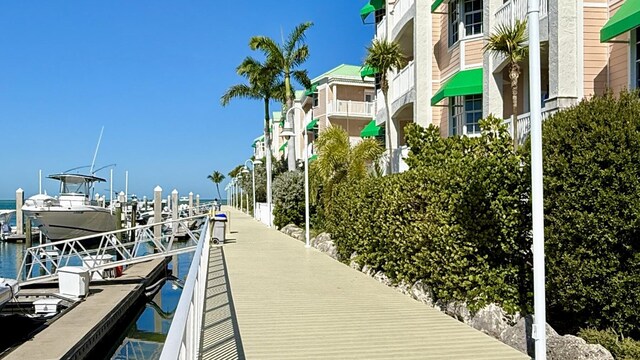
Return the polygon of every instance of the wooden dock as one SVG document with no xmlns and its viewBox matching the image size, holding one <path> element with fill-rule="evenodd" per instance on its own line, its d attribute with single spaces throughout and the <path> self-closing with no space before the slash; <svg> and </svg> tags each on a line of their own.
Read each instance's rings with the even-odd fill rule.
<svg viewBox="0 0 640 360">
<path fill-rule="evenodd" d="M 211 248 L 208 278 L 208 288 L 202 333 L 201 359 L 320 359 L 529 359 L 526 355 L 444 314 L 392 289 L 312 248 L 305 248 L 303 243 L 275 230 L 267 228 L 247 215 L 231 210 L 234 226 L 225 246 Z"/>
<path fill-rule="evenodd" d="M 109 284 L 109 281 L 103 281 L 98 285 L 90 285 L 90 295 L 32 338 L 9 353 L 4 359 L 10 360 L 35 359 L 82 359 L 113 327 L 130 309 L 133 304 L 138 301 L 144 292 L 147 279 L 156 277 L 166 266 L 166 259 L 158 259 L 137 264 L 127 269 L 124 276 Z"/>
</svg>

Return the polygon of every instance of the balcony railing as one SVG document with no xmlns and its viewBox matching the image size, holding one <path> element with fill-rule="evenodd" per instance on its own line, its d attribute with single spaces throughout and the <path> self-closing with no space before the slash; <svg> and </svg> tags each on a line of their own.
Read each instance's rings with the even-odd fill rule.
<svg viewBox="0 0 640 360">
<path fill-rule="evenodd" d="M 512 26 L 515 22 L 515 20 L 525 20 L 527 17 L 527 12 L 528 0 L 510 0 L 506 2 L 496 11 L 495 16 L 496 25 L 503 25 Z M 542 19 L 548 15 L 548 0 L 540 0 L 540 9 L 539 18 Z"/>
<path fill-rule="evenodd" d="M 363 117 L 370 118 L 375 116 L 375 103 L 373 102 L 356 101 L 344 100 L 336 100 L 335 102 L 333 101 L 329 102 L 328 113 L 329 116 L 340 116 Z"/>
<path fill-rule="evenodd" d="M 390 17 L 392 29 L 397 25 L 406 13 L 410 10 L 413 5 L 415 0 L 397 0 L 393 9 L 393 15 Z"/>
<path fill-rule="evenodd" d="M 414 86 L 415 82 L 415 78 L 414 74 L 415 70 L 415 65 L 414 61 L 412 61 L 394 77 L 392 85 L 393 102 L 394 101 L 411 90 Z"/>
<path fill-rule="evenodd" d="M 384 96 L 381 90 L 379 88 L 376 92 L 376 111 L 379 112 L 385 109 L 385 101 Z"/>
<path fill-rule="evenodd" d="M 531 113 L 526 113 L 517 116 L 518 126 L 518 143 L 522 145 L 525 141 L 531 130 Z M 557 109 L 550 109 L 542 108 L 542 120 L 544 120 L 557 111 Z M 508 118 L 503 121 L 509 126 L 509 131 L 513 136 L 513 130 L 511 124 L 511 118 Z"/>
<path fill-rule="evenodd" d="M 384 21 L 380 21 L 376 26 L 376 36 L 375 38 L 379 40 L 384 39 L 386 39 L 386 21 L 382 20 Z"/>
</svg>

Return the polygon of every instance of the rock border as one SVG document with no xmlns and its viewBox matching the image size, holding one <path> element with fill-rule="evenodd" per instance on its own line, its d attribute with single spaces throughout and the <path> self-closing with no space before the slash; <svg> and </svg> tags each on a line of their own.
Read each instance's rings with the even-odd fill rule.
<svg viewBox="0 0 640 360">
<path fill-rule="evenodd" d="M 349 267 L 364 273 L 382 283 L 416 300 L 434 308 L 512 347 L 521 352 L 530 356 L 534 356 L 534 343 L 531 328 L 534 318 L 530 315 L 523 317 L 519 314 L 510 315 L 497 304 L 489 304 L 475 313 L 470 312 L 465 303 L 454 302 L 444 303 L 434 301 L 433 291 L 421 281 L 410 284 L 403 282 L 394 284 L 387 275 L 381 271 L 377 272 L 366 264 L 357 263 L 358 254 L 354 253 L 350 256 Z M 571 335 L 559 335 L 552 327 L 547 324 L 547 358 L 551 360 L 615 360 L 610 352 L 599 344 L 587 344 L 584 339 Z M 310 239 L 311 246 L 326 254 L 335 260 L 342 261 L 338 255 L 337 248 L 329 233 L 324 232 Z M 294 224 L 284 226 L 280 231 L 300 241 L 305 241 L 305 232 Z"/>
</svg>

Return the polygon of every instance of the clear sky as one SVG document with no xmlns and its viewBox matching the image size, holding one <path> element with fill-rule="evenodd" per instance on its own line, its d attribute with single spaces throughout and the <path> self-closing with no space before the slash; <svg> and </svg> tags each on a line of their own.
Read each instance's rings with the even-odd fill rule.
<svg viewBox="0 0 640 360">
<path fill-rule="evenodd" d="M 373 25 L 363 25 L 358 14 L 365 0 L 277 1 L 236 0 L 232 1 L 147 0 L 73 1 L 4 1 L 0 2 L 0 199 L 14 199 L 16 188 L 24 188 L 26 197 L 38 192 L 38 171 L 42 170 L 44 176 L 91 163 L 102 125 L 104 132 L 95 167 L 114 163 L 114 189 L 124 191 L 125 171 L 129 172 L 129 193 L 151 196 L 154 186 L 161 185 L 164 197 L 175 188 L 183 195 L 191 191 L 205 199 L 215 197 L 215 186 L 205 177 L 216 169 L 225 174 L 252 155 L 251 141 L 262 133 L 263 107 L 260 101 L 236 100 L 224 109 L 218 100 L 228 87 L 243 81 L 234 70 L 246 55 L 256 55 L 247 46 L 252 35 L 267 35 L 279 41 L 301 22 L 312 21 L 315 25 L 307 32 L 311 58 L 305 65 L 312 78 L 342 63 L 360 65 L 374 33 Z M 43 187 L 51 194 L 57 194 L 57 181 L 43 178 Z M 108 195 L 108 184 L 98 184 L 95 190 Z M 109 179 L 107 169 L 96 174 Z"/>
</svg>

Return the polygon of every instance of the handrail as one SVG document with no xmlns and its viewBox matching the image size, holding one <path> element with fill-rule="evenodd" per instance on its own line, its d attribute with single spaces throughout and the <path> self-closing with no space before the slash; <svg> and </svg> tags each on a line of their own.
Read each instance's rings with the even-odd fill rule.
<svg viewBox="0 0 640 360">
<path fill-rule="evenodd" d="M 175 313 L 160 356 L 160 360 L 199 359 L 200 338 L 203 318 L 202 313 L 205 299 L 207 270 L 209 259 L 211 231 L 212 222 L 207 218 L 204 225 L 204 230 L 201 234 Z"/>
</svg>

